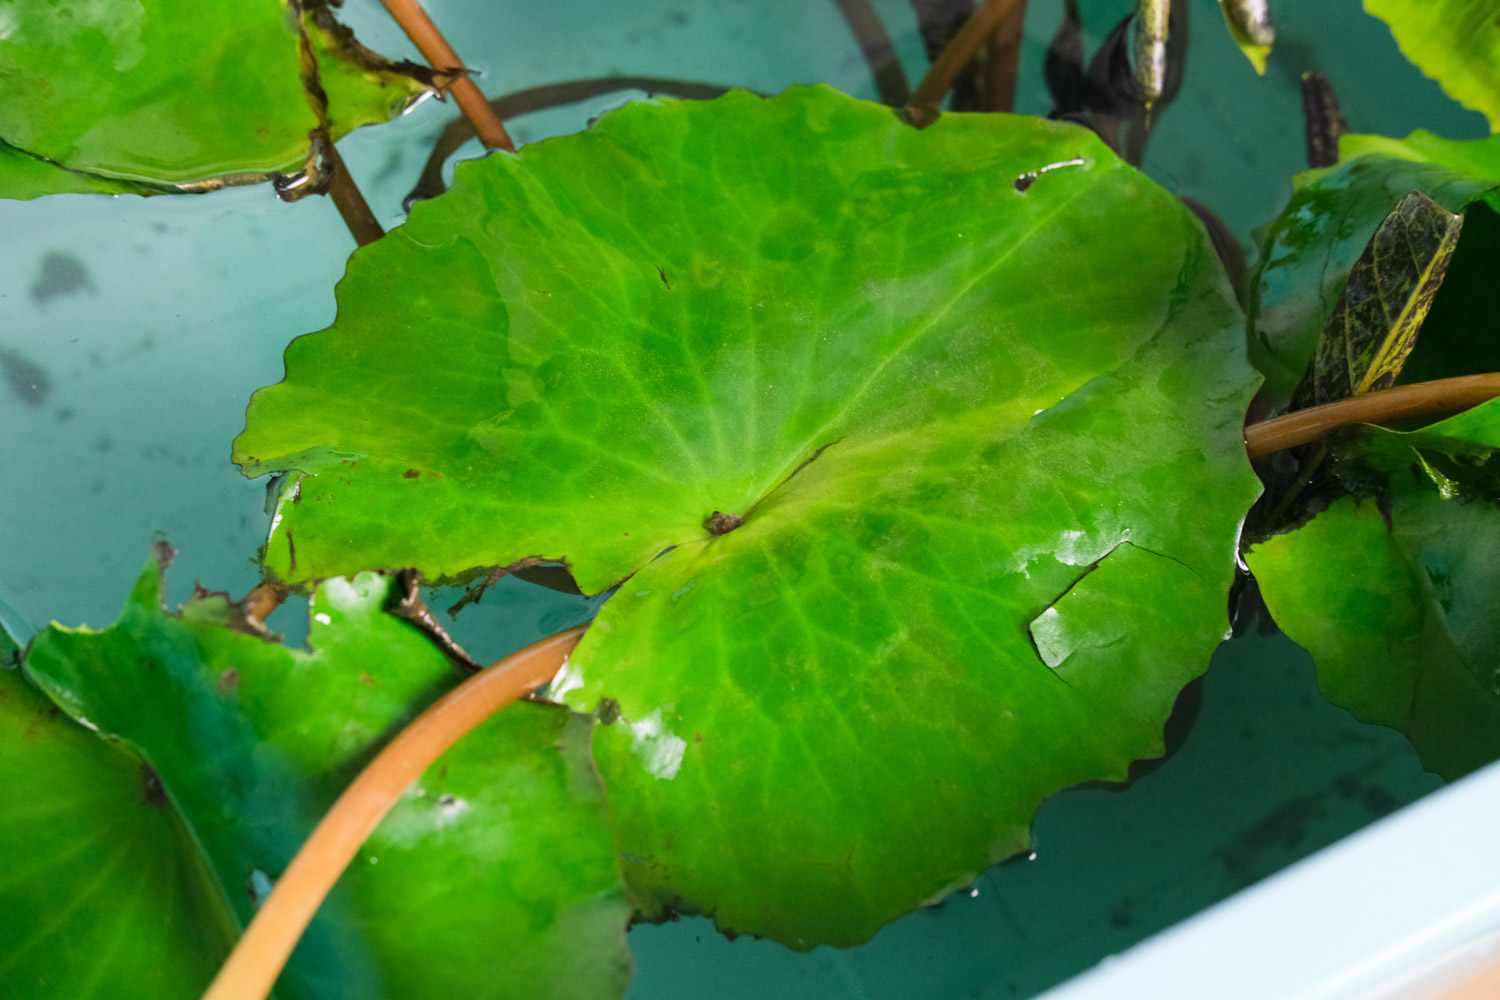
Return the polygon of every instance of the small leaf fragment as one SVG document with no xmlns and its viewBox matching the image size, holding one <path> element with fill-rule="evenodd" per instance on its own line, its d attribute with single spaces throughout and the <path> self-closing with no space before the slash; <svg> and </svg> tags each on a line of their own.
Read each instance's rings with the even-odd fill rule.
<svg viewBox="0 0 1500 1000">
<path fill-rule="evenodd" d="M 1244 55 L 1248 58 L 1258 75 L 1264 75 L 1267 58 L 1272 50 L 1275 35 L 1270 13 L 1269 0 L 1219 0 L 1222 14 L 1231 36 Z"/>
</svg>

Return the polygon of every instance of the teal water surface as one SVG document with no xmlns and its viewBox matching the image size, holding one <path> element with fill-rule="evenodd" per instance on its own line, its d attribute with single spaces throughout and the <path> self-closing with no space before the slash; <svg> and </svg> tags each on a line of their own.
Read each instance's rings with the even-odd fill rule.
<svg viewBox="0 0 1500 1000">
<path fill-rule="evenodd" d="M 38 628 L 51 619 L 99 626 L 112 621 L 157 532 L 182 552 L 168 582 L 171 601 L 185 600 L 195 583 L 240 595 L 257 581 L 253 557 L 265 533 L 264 483 L 245 481 L 227 459 L 251 391 L 282 378 L 281 352 L 292 336 L 328 325 L 351 240 L 326 198 L 283 206 L 266 187 L 171 198 L 65 196 L 0 206 L 0 612 Z M 685 997 L 891 998 L 1028 997 L 1423 795 L 1436 786 L 1395 733 L 1363 725 L 1319 699 L 1308 658 L 1282 636 L 1252 628 L 1220 649 L 1204 682 L 1202 710 L 1181 751 L 1127 791 L 1074 790 L 1046 802 L 1036 822 L 1036 858 L 998 866 L 942 905 L 905 917 L 860 948 L 796 954 L 768 942 L 722 940 L 702 918 L 632 931 L 638 966 L 632 1000 Z M 1195 0 L 1187 81 L 1149 149 L 1145 168 L 1167 186 L 1209 204 L 1247 247 L 1251 229 L 1275 215 L 1303 163 L 1298 74 L 1316 67 L 1334 83 L 1353 129 L 1401 136 L 1419 125 L 1458 139 L 1486 129 L 1402 60 L 1383 25 L 1363 14 L 1357 1 L 1274 5 L 1281 36 L 1266 77 L 1258 79 L 1223 31 L 1215 0 Z M 868 72 L 832 0 L 648 0 L 631 4 L 565 0 L 531 5 L 435 0 L 427 5 L 491 94 L 581 76 L 629 73 L 738 85 L 765 92 L 822 80 L 865 98 L 875 94 Z M 353 134 L 340 147 L 380 219 L 391 227 L 450 108 L 430 101 L 397 123 Z M 485 660 L 587 617 L 591 603 L 508 580 L 453 624 L 456 636 Z M 1040 55 L 1061 14 L 1061 0 L 1031 0 L 1018 109 L 1045 112 Z M 902 0 L 876 2 L 914 83 L 926 65 L 910 6 Z M 576 130 L 616 100 L 601 99 L 514 123 L 521 142 Z M 411 50 L 372 0 L 349 0 L 344 10 L 373 46 L 396 56 Z M 1082 2 L 1091 45 L 1130 9 L 1128 0 Z M 295 640 L 302 633 L 295 601 L 272 620 Z"/>
</svg>

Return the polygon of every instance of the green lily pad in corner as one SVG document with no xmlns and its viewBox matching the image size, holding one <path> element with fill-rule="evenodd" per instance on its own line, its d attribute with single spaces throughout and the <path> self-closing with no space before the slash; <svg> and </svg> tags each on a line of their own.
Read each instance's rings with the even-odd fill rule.
<svg viewBox="0 0 1500 1000">
<path fill-rule="evenodd" d="M 130 878 L 144 871 L 175 875 L 107 911 L 61 911 L 42 894 L 7 900 L 6 915 L 19 925 L 50 918 L 55 929 L 30 959 L 12 934 L 0 946 L 0 964 L 26 962 L 67 975 L 57 996 L 84 996 L 70 977 L 96 974 L 94 963 L 73 957 L 95 921 L 148 956 L 192 947 L 201 957 L 145 981 L 163 984 L 154 994 L 132 979 L 131 996 L 171 998 L 194 994 L 316 822 L 357 770 L 402 723 L 458 679 L 455 668 L 418 630 L 382 612 L 392 581 L 375 575 L 326 582 L 312 597 L 311 653 L 293 651 L 251 633 L 222 595 L 199 595 L 175 617 L 160 609 L 161 574 L 153 562 L 138 582 L 118 623 L 101 631 L 52 627 L 34 641 L 24 667 L 65 711 L 119 743 L 113 749 L 71 722 L 61 741 L 95 741 L 106 796 L 141 799 L 142 771 L 125 748 L 150 765 L 149 810 L 120 808 L 103 829 L 89 833 L 86 818 L 67 825 L 53 852 L 59 879 L 107 869 L 128 849 Z M 482 725 L 436 762 L 384 820 L 316 917 L 278 984 L 281 997 L 610 997 L 622 994 L 631 968 L 624 930 L 628 916 L 598 778 L 588 758 L 590 722 L 560 707 L 520 703 Z M 75 812 L 94 807 L 90 788 L 68 774 L 41 768 L 29 782 L 57 779 L 54 796 Z M 202 917 L 182 928 L 190 909 L 225 915 L 207 944 Z M 0 837 L 27 837 L 26 816 L 7 810 Z M 171 839 L 178 821 L 188 835 Z"/>
<path fill-rule="evenodd" d="M 1364 428 L 1338 446 L 1341 469 L 1368 489 L 1373 478 L 1388 499 L 1387 513 L 1374 501 L 1345 497 L 1295 530 L 1255 546 L 1246 557 L 1277 624 L 1313 656 L 1324 695 L 1365 721 L 1390 726 L 1407 734 L 1427 768 L 1452 780 L 1500 757 L 1500 601 L 1500 512 L 1495 505 L 1500 486 L 1490 455 L 1500 446 L 1500 405 L 1493 401 L 1417 432 L 1402 433 L 1376 428 Z"/>
<path fill-rule="evenodd" d="M 161 801 L 152 777 L 132 754 L 106 744 L 65 715 L 8 665 L 0 668 L 0 786 L 5 789 L 6 805 L 0 816 L 0 849 L 7 860 L 0 886 L 0 912 L 6 915 L 7 930 L 0 948 L 0 970 L 9 993 L 39 1000 L 78 1000 L 119 996 L 119 983 L 130 983 L 133 997 L 172 998 L 197 995 L 203 989 L 229 948 L 229 922 L 193 859 L 183 830 Z M 12 645 L 0 630 L 0 647 Z"/>
<path fill-rule="evenodd" d="M 1236 345 L 1239 314 L 1201 229 L 1185 209 L 1081 129 L 1018 116 L 948 115 L 919 132 L 885 109 L 813 87 L 766 100 L 738 93 L 710 103 L 643 102 L 604 117 L 589 132 L 460 166 L 453 191 L 414 209 L 409 223 L 352 257 L 335 327 L 292 343 L 285 382 L 256 394 L 234 454 L 249 475 L 292 469 L 264 558 L 283 577 L 300 581 L 367 567 L 417 565 L 434 578 L 541 557 L 566 559 L 588 593 L 625 581 L 575 655 L 559 696 L 614 720 L 595 737 L 629 878 L 642 908 L 711 911 L 723 927 L 803 946 L 853 942 L 1027 844 L 1030 816 L 1043 795 L 1084 779 L 1124 776 L 1131 759 L 1161 753 L 1161 727 L 1175 697 L 1222 637 L 1239 523 L 1256 493 L 1239 430 L 1255 380 Z"/>
<path fill-rule="evenodd" d="M 1403 54 L 1429 77 L 1436 80 L 1451 98 L 1489 117 L 1492 132 L 1500 125 L 1500 11 L 1492 0 L 1364 0 L 1364 10 L 1386 22 Z"/>
<path fill-rule="evenodd" d="M 0 51 L 0 197 L 28 198 L 47 193 L 88 191 L 149 193 L 206 189 L 304 170 L 316 153 L 313 135 L 321 131 L 336 139 L 357 125 L 392 118 L 428 89 L 421 67 L 387 62 L 355 45 L 315 0 L 244 0 L 206 14 L 202 6 L 181 0 L 107 0 L 66 7 L 66 16 L 47 0 L 17 0 L 9 5 Z"/>
<path fill-rule="evenodd" d="M 1429 369 L 1421 359 L 1428 341 L 1444 339 L 1443 326 L 1464 321 L 1460 310 L 1444 309 L 1445 300 L 1491 295 L 1489 243 L 1477 248 L 1491 229 L 1489 219 L 1500 207 L 1500 137 L 1466 142 L 1449 141 L 1419 130 L 1404 140 L 1352 135 L 1340 139 L 1340 165 L 1296 175 L 1292 199 L 1279 216 L 1258 234 L 1260 260 L 1247 279 L 1250 357 L 1267 378 L 1262 391 L 1276 407 L 1286 407 L 1303 376 L 1325 325 L 1336 306 L 1355 265 L 1383 220 L 1413 191 L 1420 192 L 1445 210 L 1467 216 L 1444 289 L 1438 294 L 1407 371 Z M 1478 292 L 1467 277 L 1471 270 L 1484 291 Z M 1479 267 L 1472 270 L 1463 261 L 1477 255 Z"/>
</svg>

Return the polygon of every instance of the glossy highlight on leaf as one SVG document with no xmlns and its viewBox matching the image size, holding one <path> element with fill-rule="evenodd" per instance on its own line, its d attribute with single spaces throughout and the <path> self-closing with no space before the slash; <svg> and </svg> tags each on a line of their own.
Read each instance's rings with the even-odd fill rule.
<svg viewBox="0 0 1500 1000">
<path fill-rule="evenodd" d="M 325 131 L 333 139 L 359 125 L 392 117 L 426 91 L 426 86 L 395 65 L 353 60 L 351 48 L 334 44 L 325 24 L 331 21 L 320 3 L 289 0 L 244 0 L 207 13 L 202 6 L 180 0 L 103 0 L 61 8 L 44 0 L 16 0 L 8 6 L 0 54 L 0 197 L 27 198 L 46 193 L 85 191 L 155 193 L 246 183 L 303 169 L 314 154 L 313 134 Z"/>
<path fill-rule="evenodd" d="M 224 914 L 226 945 L 248 920 L 318 819 L 388 735 L 458 680 L 456 668 L 421 632 L 382 610 L 391 595 L 391 579 L 372 574 L 324 583 L 311 599 L 311 652 L 292 651 L 261 636 L 222 595 L 200 594 L 173 617 L 160 608 L 161 572 L 153 560 L 138 582 L 118 623 L 101 631 L 52 627 L 32 644 L 24 668 L 66 712 L 139 755 L 152 769 L 156 814 L 179 820 L 185 831 L 175 851 L 159 846 L 139 863 L 203 873 L 191 904 Z M 588 758 L 590 722 L 556 706 L 521 703 L 483 724 L 436 762 L 384 819 L 314 919 L 279 983 L 277 996 L 407 998 L 443 995 L 489 998 L 619 996 L 630 973 L 624 935 L 627 912 L 599 785 Z M 184 993 L 132 991 L 132 996 L 174 998 Z"/>
<path fill-rule="evenodd" d="M 638 904 L 653 916 L 672 908 L 712 912 L 721 926 L 802 946 L 852 942 L 1027 845 L 1030 815 L 1045 794 L 1089 778 L 1123 777 L 1131 759 L 1160 753 L 1162 720 L 1220 639 L 1239 523 L 1256 493 L 1239 430 L 1255 380 L 1236 347 L 1237 310 L 1201 228 L 1189 212 L 1078 127 L 1008 116 L 950 114 L 918 132 L 889 110 L 814 87 L 767 100 L 737 92 L 712 103 L 640 103 L 603 117 L 589 132 L 461 165 L 451 192 L 414 208 L 409 223 L 352 257 L 335 326 L 291 344 L 285 383 L 256 393 L 234 455 L 248 474 L 290 469 L 264 560 L 292 581 L 378 566 L 416 566 L 435 578 L 541 557 L 566 560 L 586 593 L 620 584 L 553 694 L 613 721 L 595 736 L 622 857 Z M 1059 623 L 1037 650 L 1050 611 Z"/>
<path fill-rule="evenodd" d="M 1416 190 L 1412 192 L 1383 220 L 1353 268 L 1346 285 L 1318 343 L 1314 359 L 1293 400 L 1293 409 L 1328 403 L 1393 385 L 1414 345 L 1451 260 L 1463 223 L 1463 215 L 1452 214 Z"/>
<path fill-rule="evenodd" d="M 1449 213 L 1463 213 L 1471 206 L 1494 205 L 1496 185 L 1500 183 L 1500 137 L 1464 142 L 1446 140 L 1420 130 L 1403 140 L 1349 134 L 1341 139 L 1339 165 L 1305 172 L 1293 178 L 1294 192 L 1285 210 L 1257 235 L 1261 257 L 1248 278 L 1249 357 L 1266 378 L 1262 393 L 1278 408 L 1286 407 L 1306 370 L 1320 336 L 1356 263 L 1381 223 L 1410 192 L 1419 191 Z M 1434 313 L 1442 308 L 1442 294 L 1433 305 Z M 1455 255 L 1465 254 L 1462 239 Z"/>
</svg>

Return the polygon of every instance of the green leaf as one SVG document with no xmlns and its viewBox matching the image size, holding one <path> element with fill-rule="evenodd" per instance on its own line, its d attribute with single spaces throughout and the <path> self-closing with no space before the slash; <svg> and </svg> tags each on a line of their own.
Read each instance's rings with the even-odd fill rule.
<svg viewBox="0 0 1500 1000">
<path fill-rule="evenodd" d="M 1413 191 L 1383 220 L 1356 263 L 1319 340 L 1314 359 L 1293 400 L 1293 409 L 1331 402 L 1393 385 L 1414 345 L 1458 243 L 1464 216 L 1450 213 L 1418 191 Z"/>
<path fill-rule="evenodd" d="M 390 580 L 373 575 L 326 582 L 312 597 L 311 653 L 293 651 L 252 634 L 224 595 L 200 594 L 175 618 L 160 609 L 161 575 L 154 562 L 140 578 L 118 623 L 100 632 L 52 627 L 34 642 L 25 668 L 68 713 L 138 752 L 159 777 L 161 796 L 181 819 L 198 851 L 146 858 L 156 864 L 203 865 L 213 888 L 195 898 L 201 908 L 224 907 L 243 925 L 332 800 L 387 737 L 457 679 L 455 668 L 418 630 L 381 611 L 390 596 Z M 280 997 L 363 996 L 563 997 L 620 995 L 628 975 L 624 902 L 600 785 L 588 759 L 589 723 L 559 707 L 521 704 L 502 712 L 469 735 L 414 783 L 372 836 L 304 936 L 280 982 Z M 118 845 L 103 838 L 78 844 L 72 867 L 114 857 Z M 155 934 L 160 922 L 144 912 L 135 914 Z"/>
<path fill-rule="evenodd" d="M 388 64 L 352 63 L 349 46 L 331 44 L 321 7 L 308 16 L 285 0 L 244 0 L 206 16 L 202 7 L 184 0 L 102 0 L 60 8 L 46 0 L 12 0 L 0 44 L 0 142 L 11 148 L 0 160 L 0 196 L 20 198 L 65 191 L 199 190 L 306 169 L 316 153 L 312 135 L 327 131 L 334 139 L 360 124 L 390 117 L 412 102 L 426 87 Z M 320 67 L 336 104 L 329 108 L 318 84 Z"/>
<path fill-rule="evenodd" d="M 48 161 L 18 150 L 0 141 L 0 196 L 17 200 L 26 200 L 43 195 L 61 193 L 140 194 L 159 193 L 160 189 L 151 185 L 103 178 L 77 171 L 68 170 Z"/>
<path fill-rule="evenodd" d="M 1433 483 L 1417 483 L 1405 475 L 1392 478 L 1395 494 L 1389 527 L 1374 502 L 1345 497 L 1298 529 L 1255 546 L 1246 557 L 1277 625 L 1313 656 L 1323 694 L 1367 722 L 1388 725 L 1408 735 L 1426 767 L 1451 781 L 1500 757 L 1500 665 L 1496 661 L 1500 601 L 1500 514 L 1492 504 L 1445 498 Z"/>
<path fill-rule="evenodd" d="M 1299 174 L 1294 180 L 1294 195 L 1279 217 L 1257 234 L 1261 249 L 1259 261 L 1247 280 L 1250 358 L 1267 378 L 1262 391 L 1276 407 L 1285 407 L 1306 370 L 1321 333 L 1329 319 L 1355 265 L 1381 223 L 1410 192 L 1419 191 L 1450 213 L 1462 213 L 1491 199 L 1500 180 L 1500 138 L 1455 143 L 1418 130 L 1405 140 L 1350 135 L 1340 140 L 1340 165 Z M 1450 280 L 1432 307 L 1435 314 L 1458 282 Z M 1465 240 L 1460 240 L 1455 259 L 1463 257 Z"/>
<path fill-rule="evenodd" d="M 1381 503 L 1345 497 L 1295 531 L 1257 546 L 1246 556 L 1278 625 L 1313 655 L 1325 694 L 1363 719 L 1405 731 L 1428 768 L 1451 780 L 1500 757 L 1500 626 L 1500 508 L 1500 467 L 1489 461 L 1500 445 L 1500 400 L 1494 400 L 1410 433 L 1369 426 L 1348 430 L 1335 442 L 1336 468 L 1349 489 L 1376 493 Z"/>
<path fill-rule="evenodd" d="M 8 926 L 0 947 L 0 970 L 8 993 L 34 1000 L 73 1000 L 120 996 L 119 984 L 129 983 L 132 997 L 190 997 L 202 992 L 229 947 L 227 916 L 206 889 L 202 871 L 194 864 L 184 832 L 153 791 L 151 778 L 131 754 L 109 746 L 67 717 L 11 669 L 0 669 L 0 785 L 8 801 L 0 820 L 0 848 L 7 862 L 0 880 L 0 908 Z"/>
<path fill-rule="evenodd" d="M 1493 0 L 1364 0 L 1365 11 L 1387 22 L 1403 54 L 1429 77 L 1437 81 L 1451 98 L 1489 117 L 1493 132 L 1500 128 L 1500 9 Z"/>
<path fill-rule="evenodd" d="M 416 565 L 435 577 L 539 557 L 566 559 L 585 592 L 627 579 L 583 642 L 559 688 L 579 708 L 610 699 L 622 714 L 596 737 L 628 872 L 642 905 L 714 911 L 721 925 L 802 946 L 866 939 L 879 925 L 1026 845 L 1030 816 L 1043 795 L 1086 778 L 1123 777 L 1130 759 L 1160 753 L 1162 719 L 1220 639 L 1239 523 L 1258 488 L 1245 463 L 1240 426 L 1254 379 L 1236 347 L 1238 314 L 1202 230 L 1187 211 L 1081 129 L 1023 117 L 948 115 L 919 132 L 885 109 L 814 87 L 763 100 L 737 93 L 712 103 L 640 103 L 606 116 L 589 132 L 461 166 L 452 192 L 415 208 L 409 223 L 352 257 L 335 326 L 290 345 L 285 383 L 256 394 L 234 454 L 249 475 L 290 468 L 265 560 L 278 574 L 300 581 L 359 567 Z"/>
</svg>

